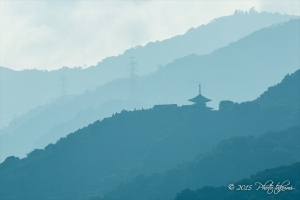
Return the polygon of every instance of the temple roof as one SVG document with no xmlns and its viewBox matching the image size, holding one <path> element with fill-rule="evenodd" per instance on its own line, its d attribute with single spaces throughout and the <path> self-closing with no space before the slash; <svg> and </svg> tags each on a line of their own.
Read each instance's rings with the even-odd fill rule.
<svg viewBox="0 0 300 200">
<path fill-rule="evenodd" d="M 188 100 L 195 103 L 205 103 L 211 101 L 211 100 L 205 97 L 200 94 L 199 95 L 191 99 Z"/>
</svg>

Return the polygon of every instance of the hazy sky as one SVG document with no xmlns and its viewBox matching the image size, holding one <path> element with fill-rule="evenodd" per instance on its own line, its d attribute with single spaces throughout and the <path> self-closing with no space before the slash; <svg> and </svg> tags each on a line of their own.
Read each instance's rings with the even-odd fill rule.
<svg viewBox="0 0 300 200">
<path fill-rule="evenodd" d="M 51 70 L 60 68 L 64 66 L 72 67 L 77 66 L 87 67 L 95 64 L 106 57 L 121 54 L 124 50 L 137 45 L 144 45 L 151 41 L 162 40 L 179 34 L 183 34 L 190 28 L 205 24 L 217 17 L 233 14 L 235 9 L 248 10 L 253 6 L 259 11 L 277 12 L 291 14 L 300 15 L 300 0 L 288 1 L 284 0 L 280 1 L 273 0 L 233 1 L 224 0 L 220 1 L 186 1 L 165 0 L 161 1 L 150 0 L 144 1 L 104 1 L 100 0 L 80 1 L 62 0 L 58 1 L 50 0 L 46 1 L 38 0 L 0 0 L 0 66 L 6 67 L 17 70 L 34 68 Z"/>
</svg>

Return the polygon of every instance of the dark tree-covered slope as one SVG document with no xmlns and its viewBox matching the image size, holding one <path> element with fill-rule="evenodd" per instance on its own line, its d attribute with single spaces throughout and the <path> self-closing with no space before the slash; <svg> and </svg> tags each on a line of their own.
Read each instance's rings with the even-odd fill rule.
<svg viewBox="0 0 300 200">
<path fill-rule="evenodd" d="M 126 183 L 121 184 L 118 188 L 102 198 L 97 199 L 110 200 L 125 200 L 129 199 L 133 200 L 146 199 L 150 200 L 163 199 L 165 200 L 174 198 L 175 194 L 179 191 L 186 188 L 196 188 L 206 186 L 219 186 L 234 182 L 244 177 L 250 176 L 252 174 L 265 169 L 293 163 L 300 160 L 300 126 L 280 132 L 269 132 L 257 138 L 251 136 L 245 137 L 234 137 L 223 141 L 218 144 L 215 149 L 208 153 L 198 155 L 194 161 L 185 163 L 172 170 L 148 176 L 141 175 Z M 190 200 L 187 195 L 185 199 Z M 183 191 L 181 196 L 185 196 Z"/>
<path fill-rule="evenodd" d="M 278 167 L 274 169 L 268 169 L 258 173 L 254 175 L 247 179 L 242 180 L 234 183 L 235 187 L 236 186 L 234 190 L 229 190 L 227 186 L 219 187 L 214 187 L 206 186 L 200 189 L 194 190 L 186 189 L 177 194 L 175 200 L 216 200 L 214 199 L 223 200 L 298 200 L 300 197 L 300 163 L 298 162 L 291 165 Z M 284 191 L 280 191 L 276 190 L 273 192 L 269 189 L 270 194 L 266 193 L 269 191 L 258 189 L 260 184 L 265 184 L 268 180 L 272 180 L 274 182 L 273 186 L 275 187 L 277 184 L 281 185 L 284 181 L 288 180 L 290 183 L 287 187 L 291 188 Z M 237 191 L 238 185 L 253 185 L 251 190 L 247 191 Z M 273 194 L 275 192 L 278 194 Z"/>
<path fill-rule="evenodd" d="M 9 199 L 21 198 L 26 199 L 76 198 L 80 199 L 87 196 L 105 194 L 118 186 L 121 181 L 129 180 L 140 174 L 148 175 L 155 172 L 162 172 L 172 168 L 178 164 L 194 159 L 197 154 L 205 151 L 217 144 L 220 140 L 235 136 L 260 135 L 269 130 L 282 130 L 292 126 L 299 125 L 300 119 L 299 108 L 287 105 L 277 105 L 264 107 L 255 102 L 234 103 L 230 109 L 221 109 L 217 111 L 212 111 L 208 109 L 202 109 L 195 105 L 178 107 L 174 105 L 160 105 L 148 110 L 139 110 L 131 112 L 125 111 L 81 129 L 61 139 L 55 144 L 48 145 L 44 150 L 36 150 L 30 153 L 27 158 L 21 159 L 14 157 L 7 158 L 5 162 L 0 165 L 0 198 Z"/>
<path fill-rule="evenodd" d="M 276 86 L 269 87 L 267 91 L 262 94 L 256 101 L 265 106 L 276 105 L 290 105 L 299 106 L 300 102 L 300 70 L 297 70 L 296 72 L 290 75 L 286 75 L 281 83 L 274 85 Z"/>
</svg>

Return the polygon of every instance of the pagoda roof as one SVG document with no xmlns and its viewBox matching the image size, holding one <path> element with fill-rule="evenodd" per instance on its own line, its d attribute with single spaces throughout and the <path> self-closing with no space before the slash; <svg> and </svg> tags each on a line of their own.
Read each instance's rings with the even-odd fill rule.
<svg viewBox="0 0 300 200">
<path fill-rule="evenodd" d="M 211 100 L 205 97 L 200 94 L 199 95 L 191 99 L 188 100 L 195 103 L 205 103 L 211 101 Z"/>
</svg>

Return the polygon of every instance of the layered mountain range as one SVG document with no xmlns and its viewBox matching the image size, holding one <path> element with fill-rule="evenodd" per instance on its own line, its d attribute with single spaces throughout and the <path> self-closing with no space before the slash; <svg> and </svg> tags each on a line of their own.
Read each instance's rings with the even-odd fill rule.
<svg viewBox="0 0 300 200">
<path fill-rule="evenodd" d="M 198 177 L 221 173 L 208 183 L 218 186 L 232 180 L 236 180 L 250 175 L 266 168 L 274 167 L 284 164 L 290 164 L 299 160 L 299 128 L 300 124 L 299 95 L 299 79 L 300 70 L 291 75 L 287 75 L 280 84 L 271 87 L 256 100 L 251 102 L 237 103 L 231 102 L 230 106 L 222 107 L 217 111 L 207 109 L 194 105 L 179 106 L 173 105 L 159 105 L 147 110 L 124 111 L 111 117 L 94 123 L 69 135 L 65 138 L 61 138 L 57 143 L 48 145 L 45 149 L 37 149 L 29 153 L 26 158 L 8 157 L 0 166 L 0 193 L 4 199 L 14 199 L 18 198 L 33 199 L 78 199 L 110 195 L 115 196 L 113 190 L 122 182 L 133 179 L 132 183 L 116 191 L 116 197 L 129 197 L 123 193 L 138 195 L 131 197 L 155 199 L 163 194 L 165 198 L 173 198 L 175 190 L 183 189 L 195 183 L 195 187 L 204 186 L 205 182 L 198 181 Z M 142 192 L 134 192 L 130 190 L 139 178 L 132 179 L 141 174 L 148 176 L 154 173 L 164 173 L 157 175 L 153 175 L 145 179 L 145 185 L 139 183 Z M 235 165 L 241 167 L 239 173 L 235 172 L 225 175 L 220 165 L 224 165 L 229 168 Z M 287 102 L 275 103 L 267 100 L 280 93 L 283 99 L 294 99 Z M 180 164 L 193 160 L 196 156 L 198 161 L 193 161 L 174 171 L 164 172 L 175 167 Z M 157 187 L 163 188 L 168 186 L 168 180 L 172 182 L 170 190 L 151 190 Z M 167 176 L 174 173 L 177 178 L 177 182 Z M 271 130 L 276 132 L 259 136 Z M 233 137 L 226 142 L 217 142 Z M 289 93 L 290 88 L 297 93 Z M 261 100 L 266 105 L 260 105 Z M 285 129 L 288 131 L 278 132 Z M 255 139 L 253 135 L 260 138 Z M 212 150 L 216 145 L 216 150 Z M 245 167 L 248 163 L 250 167 Z M 153 186 L 148 188 L 149 184 Z"/>
<path fill-rule="evenodd" d="M 64 68 L 53 71 L 25 70 L 19 72 L 0 67 L 1 82 L 0 179 L 0 199 L 84 199 L 111 200 L 200 199 L 297 199 L 299 195 L 299 182 L 300 138 L 300 17 L 264 12 L 258 13 L 252 8 L 248 13 L 236 11 L 234 15 L 216 19 L 205 25 L 191 29 L 183 35 L 126 50 L 122 55 L 110 57 L 89 68 Z M 256 181 L 266 181 L 271 179 L 277 182 L 288 180 L 297 187 L 294 191 L 283 193 L 279 195 L 266 195 L 264 191 L 244 193 L 240 193 L 227 187 L 229 185 L 250 184 Z M 60 81 L 61 96 L 54 94 L 57 89 L 56 81 Z M 131 67 L 131 77 L 125 72 L 125 67 Z M 16 115 L 12 121 L 10 116 L 13 111 Z M 139 69 L 139 74 L 134 73 L 136 65 Z"/>
<path fill-rule="evenodd" d="M 137 86 L 135 90 L 135 98 L 127 99 L 130 79 L 125 78 L 110 82 L 94 90 L 85 92 L 84 94 L 64 96 L 51 103 L 33 109 L 25 115 L 13 121 L 10 126 L 1 130 L 1 140 L 8 145 L 8 149 L 1 148 L 1 161 L 11 155 L 23 157 L 34 148 L 44 148 L 47 144 L 56 142 L 60 138 L 95 121 L 111 115 L 124 109 L 134 110 L 136 108 L 149 108 L 156 104 L 173 103 L 180 105 L 189 105 L 188 100 L 197 93 L 200 80 L 203 93 L 213 101 L 208 104 L 216 109 L 220 100 L 230 100 L 237 102 L 253 100 L 271 85 L 278 83 L 287 73 L 291 73 L 298 69 L 300 64 L 300 56 L 299 38 L 300 23 L 298 19 L 257 31 L 244 38 L 225 47 L 203 56 L 191 55 L 174 61 L 154 73 L 136 79 Z"/>
<path fill-rule="evenodd" d="M 144 46 L 135 47 L 127 50 L 122 54 L 106 58 L 94 66 L 83 69 L 79 67 L 73 68 L 64 67 L 58 70 L 51 71 L 31 70 L 15 71 L 0 66 L 1 85 L 0 83 L 1 101 L 0 108 L 1 112 L 0 128 L 7 126 L 14 116 L 18 117 L 28 112 L 29 110 L 57 99 L 60 95 L 62 85 L 66 86 L 65 90 L 69 94 L 80 94 L 88 90 L 92 90 L 111 81 L 129 76 L 128 69 L 128 65 L 130 61 L 130 57 L 135 57 L 134 61 L 138 63 L 138 75 L 141 76 L 157 71 L 158 66 L 164 66 L 176 59 L 192 54 L 201 55 L 207 54 L 230 43 L 242 38 L 259 29 L 287 21 L 294 18 L 298 18 L 298 16 L 282 15 L 278 13 L 257 13 L 253 8 L 250 13 L 237 12 L 233 15 L 214 19 L 210 23 L 188 30 L 185 34 L 176 36 L 162 41 L 151 42 Z M 65 76 L 66 81 L 62 84 L 62 76 Z M 108 95 L 107 100 L 112 98 Z M 128 91 L 126 99 L 129 93 Z"/>
</svg>

